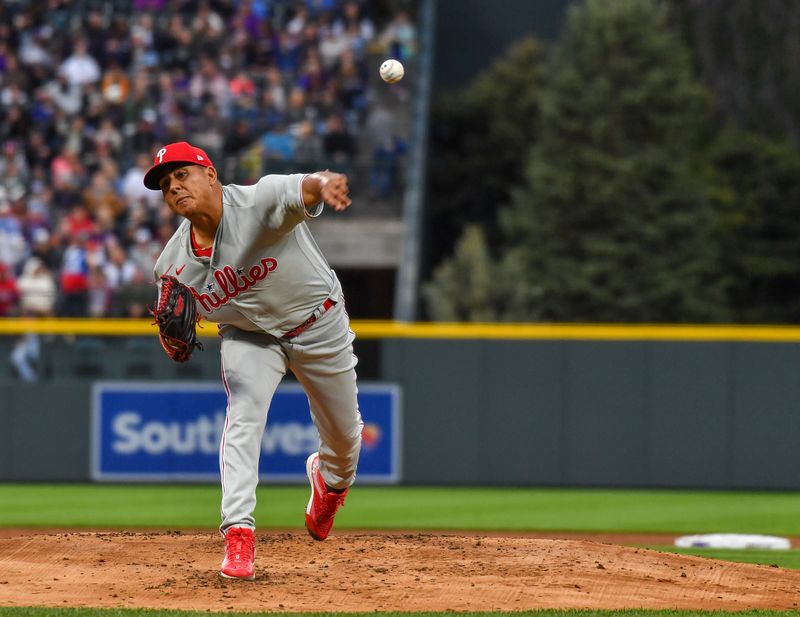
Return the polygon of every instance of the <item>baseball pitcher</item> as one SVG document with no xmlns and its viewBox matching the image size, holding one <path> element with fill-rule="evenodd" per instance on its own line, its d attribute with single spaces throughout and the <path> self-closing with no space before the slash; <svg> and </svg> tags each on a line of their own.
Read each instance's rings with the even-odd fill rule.
<svg viewBox="0 0 800 617">
<path fill-rule="evenodd" d="M 362 423 L 358 405 L 353 340 L 340 283 L 309 232 L 307 221 L 321 214 L 325 203 L 338 212 L 350 206 L 347 176 L 327 171 L 289 175 L 267 175 L 251 186 L 222 185 L 206 152 L 183 141 L 160 147 L 143 181 L 147 188 L 161 191 L 170 210 L 184 218 L 158 259 L 153 273 L 160 289 L 154 313 L 165 352 L 176 361 L 187 361 L 196 347 L 195 322 L 201 318 L 217 323 L 221 340 L 221 375 L 229 403 L 219 454 L 222 490 L 220 530 L 225 539 L 225 556 L 219 572 L 223 577 L 253 579 L 255 555 L 254 516 L 260 447 L 271 399 L 285 372 L 291 368 L 307 394 L 312 417 L 320 435 L 319 451 L 309 456 L 305 468 L 312 489 L 305 514 L 305 525 L 313 539 L 323 540 L 329 535 L 337 509 L 341 506 L 355 477 L 360 448 Z"/>
</svg>

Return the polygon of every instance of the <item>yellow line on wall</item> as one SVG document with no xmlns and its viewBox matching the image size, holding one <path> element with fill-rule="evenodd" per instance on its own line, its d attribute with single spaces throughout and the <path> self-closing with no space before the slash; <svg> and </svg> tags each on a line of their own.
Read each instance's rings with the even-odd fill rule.
<svg viewBox="0 0 800 617">
<path fill-rule="evenodd" d="M 399 322 L 377 322 L 361 321 L 353 323 L 353 329 L 361 338 L 428 338 L 570 340 L 605 340 L 724 341 L 755 341 L 800 342 L 800 328 L 787 326 L 731 326 L 600 324 L 471 324 L 449 323 L 421 323 L 407 324 Z"/>
<path fill-rule="evenodd" d="M 152 324 L 152 320 L 140 319 L 65 319 L 59 318 L 45 319 L 7 318 L 0 320 L 0 335 L 18 335 L 27 333 L 73 335 L 118 336 L 149 336 L 157 334 L 157 327 Z"/>
<path fill-rule="evenodd" d="M 401 338 L 430 339 L 500 339 L 523 340 L 594 340 L 617 341 L 655 340 L 664 341 L 738 341 L 800 343 L 800 327 L 790 326 L 678 325 L 600 324 L 534 324 L 410 323 L 386 321 L 354 320 L 351 325 L 359 338 L 368 339 Z M 27 333 L 108 336 L 155 336 L 158 328 L 148 319 L 29 319 L 0 318 L 0 335 L 19 335 Z M 199 337 L 218 336 L 215 324 L 205 322 L 198 330 Z"/>
</svg>

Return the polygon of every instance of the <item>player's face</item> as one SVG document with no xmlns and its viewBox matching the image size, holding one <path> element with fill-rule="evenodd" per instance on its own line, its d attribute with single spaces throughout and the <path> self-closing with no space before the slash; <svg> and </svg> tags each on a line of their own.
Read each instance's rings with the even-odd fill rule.
<svg viewBox="0 0 800 617">
<path fill-rule="evenodd" d="M 163 175 L 159 184 L 167 204 L 172 211 L 182 216 L 187 217 L 204 210 L 212 204 L 213 194 L 211 190 L 216 180 L 216 174 L 213 169 L 195 165 L 189 164 L 174 168 Z"/>
</svg>

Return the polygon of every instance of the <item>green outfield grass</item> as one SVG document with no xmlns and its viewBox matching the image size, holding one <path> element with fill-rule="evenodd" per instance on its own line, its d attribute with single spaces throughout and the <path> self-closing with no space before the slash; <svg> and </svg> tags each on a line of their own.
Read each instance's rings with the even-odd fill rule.
<svg viewBox="0 0 800 617">
<path fill-rule="evenodd" d="M 800 570 L 800 550 L 784 550 L 730 549 L 684 548 L 657 546 L 651 546 L 650 548 L 683 554 L 693 555 L 715 559 L 772 566 Z"/>
<path fill-rule="evenodd" d="M 568 531 L 654 533 L 759 533 L 800 537 L 800 492 L 712 492 L 692 491 L 499 488 L 395 487 L 355 486 L 337 518 L 337 528 L 508 531 Z M 0 527 L 213 528 L 218 524 L 219 488 L 214 485 L 92 485 L 66 484 L 0 484 Z M 262 486 L 258 492 L 257 520 L 260 527 L 301 528 L 308 494 L 307 486 Z"/>
<path fill-rule="evenodd" d="M 393 487 L 358 486 L 353 489 L 345 506 L 337 516 L 337 529 L 423 530 L 616 532 L 625 533 L 754 533 L 800 537 L 800 493 L 501 488 Z M 0 484 L 0 527 L 24 527 L 214 529 L 218 523 L 219 487 L 212 485 Z M 259 487 L 256 517 L 260 528 L 303 528 L 303 512 L 308 495 L 306 486 L 282 486 Z M 800 551 L 680 549 L 673 547 L 649 547 L 713 558 L 800 569 Z"/>
</svg>

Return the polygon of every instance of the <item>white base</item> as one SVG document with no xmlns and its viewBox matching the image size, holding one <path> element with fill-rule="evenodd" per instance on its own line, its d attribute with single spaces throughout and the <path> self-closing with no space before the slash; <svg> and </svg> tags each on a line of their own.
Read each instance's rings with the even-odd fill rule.
<svg viewBox="0 0 800 617">
<path fill-rule="evenodd" d="M 713 534 L 707 534 L 684 536 L 675 539 L 675 546 L 682 547 L 705 548 L 748 549 L 787 550 L 791 548 L 791 541 L 786 538 L 773 536 L 752 534 L 717 533 Z"/>
</svg>

